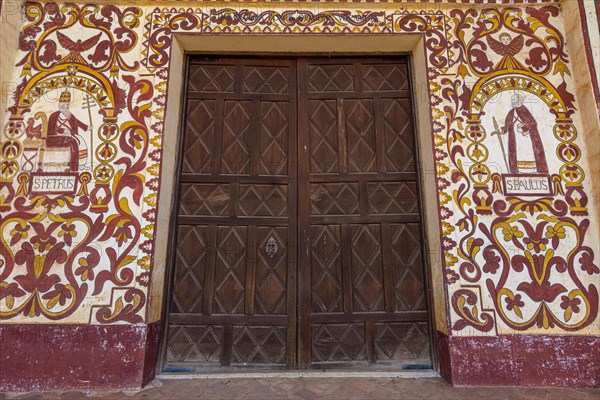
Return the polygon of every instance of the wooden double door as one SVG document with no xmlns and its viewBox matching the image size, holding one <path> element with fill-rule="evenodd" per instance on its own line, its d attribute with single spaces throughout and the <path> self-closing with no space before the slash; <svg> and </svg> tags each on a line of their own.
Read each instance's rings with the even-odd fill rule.
<svg viewBox="0 0 600 400">
<path fill-rule="evenodd" d="M 410 84 L 407 59 L 344 58 L 250 59 L 249 58 L 189 59 L 178 195 L 173 235 L 170 298 L 168 306 L 163 364 L 164 371 L 187 371 L 243 367 L 276 369 L 295 368 L 431 368 L 426 288 L 422 251 L 421 218 Z"/>
</svg>

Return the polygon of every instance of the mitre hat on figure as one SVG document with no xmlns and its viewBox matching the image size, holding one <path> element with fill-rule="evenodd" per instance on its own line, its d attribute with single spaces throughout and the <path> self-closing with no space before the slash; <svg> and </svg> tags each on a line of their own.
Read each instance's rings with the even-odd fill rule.
<svg viewBox="0 0 600 400">
<path fill-rule="evenodd" d="M 61 93 L 59 98 L 59 102 L 71 102 L 71 95 L 69 91 L 67 90 L 66 90 Z"/>
</svg>

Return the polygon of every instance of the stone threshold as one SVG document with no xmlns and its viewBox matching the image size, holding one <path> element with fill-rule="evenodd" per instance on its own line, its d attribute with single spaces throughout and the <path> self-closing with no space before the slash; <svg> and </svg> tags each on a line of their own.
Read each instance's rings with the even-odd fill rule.
<svg viewBox="0 0 600 400">
<path fill-rule="evenodd" d="M 331 370 L 321 370 L 317 371 L 276 371 L 254 372 L 231 372 L 225 373 L 219 372 L 178 373 L 174 372 L 170 373 L 163 373 L 156 376 L 156 379 L 162 380 L 185 379 L 275 379 L 288 378 L 292 379 L 297 378 L 402 378 L 406 379 L 427 378 L 436 378 L 440 377 L 439 371 L 429 370 L 393 371 L 353 371 Z"/>
</svg>

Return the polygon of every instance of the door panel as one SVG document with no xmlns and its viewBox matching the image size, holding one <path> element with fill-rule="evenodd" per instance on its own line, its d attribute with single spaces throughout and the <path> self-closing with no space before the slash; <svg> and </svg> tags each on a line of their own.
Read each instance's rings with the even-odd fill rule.
<svg viewBox="0 0 600 400">
<path fill-rule="evenodd" d="M 305 58 L 282 60 L 232 58 L 190 61 L 176 226 L 174 232 L 172 284 L 167 327 L 165 371 L 228 368 L 401 368 L 405 365 L 431 366 L 427 305 L 422 254 L 421 219 L 407 60 Z"/>
<path fill-rule="evenodd" d="M 190 62 L 179 191 L 172 294 L 168 319 L 165 370 L 187 370 L 241 366 L 293 368 L 296 356 L 296 222 L 297 208 L 296 157 L 296 80 L 295 63 L 291 61 L 222 59 Z"/>
<path fill-rule="evenodd" d="M 430 366 L 428 322 L 421 250 L 421 224 L 407 65 L 406 60 L 384 61 L 349 59 L 303 59 L 298 61 L 299 84 L 299 235 L 300 255 L 298 268 L 300 283 L 299 351 L 300 365 L 305 368 L 355 367 L 398 368 L 405 364 Z"/>
</svg>

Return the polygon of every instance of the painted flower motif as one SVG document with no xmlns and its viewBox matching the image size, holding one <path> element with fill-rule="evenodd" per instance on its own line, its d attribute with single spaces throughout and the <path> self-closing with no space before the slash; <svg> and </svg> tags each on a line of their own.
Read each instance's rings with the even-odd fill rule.
<svg viewBox="0 0 600 400">
<path fill-rule="evenodd" d="M 26 239 L 28 236 L 28 229 L 27 225 L 23 225 L 23 226 L 20 224 L 18 222 L 10 232 L 10 234 L 12 237 L 10 243 L 11 246 L 15 245 L 18 241 Z"/>
<path fill-rule="evenodd" d="M 149 272 L 145 271 L 146 272 L 142 272 L 137 278 L 136 276 L 136 282 L 140 284 L 141 286 L 146 287 L 148 286 L 150 277 Z"/>
<path fill-rule="evenodd" d="M 443 178 L 439 178 L 437 181 L 437 184 L 440 191 L 445 189 L 450 186 L 450 182 L 447 180 Z"/>
<path fill-rule="evenodd" d="M 577 167 L 568 165 L 564 167 L 564 175 L 568 177 L 570 181 L 575 181 L 579 179 L 580 175 L 579 169 Z"/>
<path fill-rule="evenodd" d="M 442 206 L 440 209 L 440 212 L 439 212 L 442 219 L 447 219 L 453 215 L 453 212 L 449 209 L 446 207 Z"/>
<path fill-rule="evenodd" d="M 71 65 L 67 67 L 68 76 L 69 75 L 74 76 L 78 74 L 79 69 L 78 67 L 74 65 Z"/>
<path fill-rule="evenodd" d="M 504 235 L 504 239 L 505 241 L 509 241 L 513 239 L 514 238 L 519 238 L 523 237 L 523 233 L 519 230 L 517 226 L 513 226 L 509 228 L 503 228 L 502 233 Z"/>
<path fill-rule="evenodd" d="M 583 271 L 586 271 L 589 275 L 600 273 L 600 268 L 594 264 L 592 255 L 588 252 L 586 252 L 582 254 L 582 255 L 579 259 L 580 264 L 581 262 L 581 267 Z"/>
<path fill-rule="evenodd" d="M 444 237 L 442 243 L 442 248 L 446 251 L 448 251 L 456 247 L 457 243 L 453 240 L 447 237 Z"/>
<path fill-rule="evenodd" d="M 473 166 L 472 169 L 472 175 L 480 178 L 484 177 L 488 175 L 488 171 L 486 167 L 482 166 Z"/>
<path fill-rule="evenodd" d="M 447 157 L 448 154 L 444 151 L 438 148 L 437 147 L 434 151 L 434 157 L 436 161 L 440 161 Z"/>
<path fill-rule="evenodd" d="M 472 157 L 478 160 L 480 160 L 484 158 L 486 154 L 484 152 L 477 144 L 472 151 Z"/>
<path fill-rule="evenodd" d="M 102 167 L 97 169 L 97 176 L 102 179 L 109 179 L 112 173 L 111 169 L 106 166 L 102 166 Z"/>
<path fill-rule="evenodd" d="M 124 226 L 117 228 L 115 232 L 115 237 L 118 244 L 120 246 L 129 241 L 133 236 L 129 228 L 129 225 L 124 225 Z"/>
<path fill-rule="evenodd" d="M 442 231 L 443 235 L 450 235 L 455 229 L 453 225 L 449 223 L 444 221 L 443 223 L 442 221 Z"/>
<path fill-rule="evenodd" d="M 566 237 L 566 232 L 564 226 L 560 226 L 556 225 L 556 227 L 554 226 L 548 226 L 545 236 L 549 239 L 556 237 L 563 239 Z"/>
<path fill-rule="evenodd" d="M 17 137 L 22 133 L 23 129 L 23 123 L 19 122 L 12 122 L 12 121 L 8 124 L 7 133 L 9 137 Z"/>
<path fill-rule="evenodd" d="M 70 246 L 72 243 L 72 239 L 77 235 L 76 228 L 74 224 L 66 223 L 62 225 L 61 226 L 61 231 L 57 232 L 59 237 L 64 237 L 64 240 L 66 244 Z"/>
<path fill-rule="evenodd" d="M 143 242 L 139 247 L 144 253 L 149 254 L 152 252 L 153 246 L 153 240 L 151 239 Z"/>
<path fill-rule="evenodd" d="M 154 222 L 156 219 L 156 208 L 150 208 L 142 214 L 143 217 L 150 222 Z"/>
<path fill-rule="evenodd" d="M 31 293 L 37 291 L 40 293 L 44 293 L 48 291 L 55 284 L 61 280 L 57 274 L 51 275 L 42 275 L 38 277 L 30 272 L 25 275 L 19 275 L 14 278 L 21 286 L 26 292 Z"/>
<path fill-rule="evenodd" d="M 0 165 L 0 174 L 2 175 L 9 176 L 15 172 L 16 172 L 18 168 L 18 164 L 14 161 L 10 160 L 6 160 L 1 164 Z"/>
<path fill-rule="evenodd" d="M 101 135 L 107 140 L 114 136 L 118 134 L 116 125 L 105 125 L 101 131 Z M 110 154 L 112 154 L 112 151 L 106 146 L 105 145 L 105 149 L 109 149 Z"/>
<path fill-rule="evenodd" d="M 429 68 L 428 71 L 428 75 L 429 79 L 433 79 L 437 78 L 440 74 L 440 73 L 437 69 L 433 68 Z"/>
<path fill-rule="evenodd" d="M 464 77 L 468 75 L 469 76 L 471 75 L 468 70 L 467 66 L 463 63 L 462 62 L 460 66 L 459 66 L 457 74 L 464 78 Z"/>
<path fill-rule="evenodd" d="M 577 158 L 578 156 L 578 148 L 570 144 L 567 144 L 560 147 L 561 153 L 563 158 L 567 160 L 573 160 Z"/>
<path fill-rule="evenodd" d="M 166 96 L 165 94 L 161 94 L 159 95 L 154 97 L 154 102 L 159 105 L 161 106 L 165 106 L 166 102 Z"/>
<path fill-rule="evenodd" d="M 446 282 L 449 284 L 452 284 L 459 280 L 459 275 L 454 271 L 448 268 L 446 268 L 445 271 Z"/>
<path fill-rule="evenodd" d="M 570 125 L 566 124 L 561 124 L 557 126 L 557 132 L 559 137 L 564 140 L 569 140 L 572 136 L 572 130 Z"/>
<path fill-rule="evenodd" d="M 50 249 L 55 245 L 57 241 L 56 237 L 52 236 L 45 237 L 45 238 L 39 235 L 38 235 L 31 237 L 31 244 L 33 245 L 34 249 L 36 249 L 43 253 L 44 252 Z"/>
<path fill-rule="evenodd" d="M 160 161 L 161 156 L 160 151 L 161 150 L 155 150 L 148 154 L 150 159 L 151 159 L 156 162 Z M 161 131 L 162 133 L 162 130 Z"/>
<path fill-rule="evenodd" d="M 438 133 L 443 131 L 444 129 L 444 125 L 437 121 L 434 121 L 433 124 L 432 128 L 433 132 L 434 132 Z"/>
<path fill-rule="evenodd" d="M 471 126 L 470 126 L 467 132 L 468 136 L 475 142 L 476 142 L 483 138 L 483 137 L 484 132 L 483 131 L 479 125 L 473 125 Z"/>
<path fill-rule="evenodd" d="M 149 180 L 148 180 L 145 185 L 149 188 L 153 190 L 158 190 L 159 185 L 159 181 L 158 178 L 154 178 Z"/>
<path fill-rule="evenodd" d="M 524 306 L 524 302 L 520 299 L 522 298 L 520 294 L 516 294 L 512 300 L 510 297 L 506 297 L 505 300 L 507 304 L 507 308 L 509 311 L 514 309 L 515 307 L 519 307 L 519 308 Z"/>
<path fill-rule="evenodd" d="M 544 238 L 537 240 L 529 238 L 524 238 L 523 241 L 527 246 L 527 249 L 531 251 L 532 250 L 537 253 L 541 252 L 546 250 L 546 244 L 548 243 L 548 239 Z"/>
<path fill-rule="evenodd" d="M 151 265 L 150 266 L 151 257 L 149 256 L 145 256 L 140 259 L 139 259 L 137 263 L 142 269 L 149 270 Z"/>
<path fill-rule="evenodd" d="M 483 267 L 483 271 L 487 273 L 491 273 L 493 274 L 497 271 L 500 266 L 501 257 L 495 252 L 493 251 L 487 251 L 487 248 L 485 252 L 484 250 L 484 258 L 486 262 Z"/>
<path fill-rule="evenodd" d="M 562 301 L 560 305 L 562 309 L 566 310 L 570 308 L 574 313 L 578 313 L 580 310 L 579 305 L 582 301 L 578 298 L 569 299 L 569 297 L 565 295 L 561 297 Z"/>
<path fill-rule="evenodd" d="M 161 79 L 166 80 L 168 78 L 168 74 L 163 69 L 159 69 L 157 73 L 156 72 L 156 76 L 160 77 Z"/>
<path fill-rule="evenodd" d="M 12 309 L 14 306 L 14 300 L 15 298 L 24 296 L 27 293 L 21 289 L 15 282 L 8 284 L 5 282 L 0 282 L 0 300 L 5 299 L 8 309 Z"/>
<path fill-rule="evenodd" d="M 82 281 L 93 280 L 94 276 L 93 265 L 91 265 L 88 259 L 83 257 L 78 260 L 79 267 L 75 270 L 75 274 L 81 276 Z"/>
<path fill-rule="evenodd" d="M 448 266 L 452 266 L 456 264 L 458 262 L 458 258 L 452 254 L 448 252 L 445 252 L 445 257 L 444 255 L 446 265 Z"/>
<path fill-rule="evenodd" d="M 42 298 L 50 301 L 46 305 L 49 310 L 56 306 L 56 304 L 64 305 L 66 302 L 66 300 L 71 298 L 72 294 L 65 285 L 61 284 L 56 284 L 53 290 L 45 294 Z"/>
</svg>

